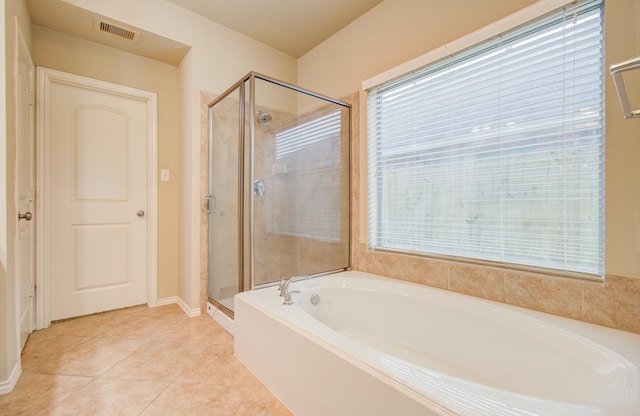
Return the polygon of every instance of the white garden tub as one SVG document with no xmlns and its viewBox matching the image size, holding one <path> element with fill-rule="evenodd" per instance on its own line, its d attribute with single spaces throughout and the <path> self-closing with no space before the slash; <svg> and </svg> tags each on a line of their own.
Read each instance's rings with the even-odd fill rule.
<svg viewBox="0 0 640 416">
<path fill-rule="evenodd" d="M 640 335 L 619 331 L 440 290 L 357 272 L 346 272 L 291 284 L 295 305 L 285 306 L 274 287 L 238 294 L 235 300 L 235 354 L 297 416 L 376 415 L 536 415 L 587 416 L 591 415 L 640 416 Z M 310 301 L 314 293 L 320 299 L 316 305 Z"/>
</svg>

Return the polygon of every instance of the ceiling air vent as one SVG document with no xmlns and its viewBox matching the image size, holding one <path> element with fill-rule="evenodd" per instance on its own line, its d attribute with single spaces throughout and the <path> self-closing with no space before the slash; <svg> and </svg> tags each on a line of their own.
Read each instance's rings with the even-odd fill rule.
<svg viewBox="0 0 640 416">
<path fill-rule="evenodd" d="M 107 33 L 132 41 L 137 41 L 139 37 L 139 33 L 116 25 L 96 18 L 94 20 L 94 30 L 100 32 Z"/>
</svg>

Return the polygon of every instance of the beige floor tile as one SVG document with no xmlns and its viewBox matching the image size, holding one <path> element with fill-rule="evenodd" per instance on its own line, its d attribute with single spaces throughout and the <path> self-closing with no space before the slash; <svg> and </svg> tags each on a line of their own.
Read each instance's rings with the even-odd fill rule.
<svg viewBox="0 0 640 416">
<path fill-rule="evenodd" d="M 46 414 L 45 410 L 62 401 L 79 390 L 94 379 L 90 377 L 58 375 L 40 374 L 25 371 L 21 376 L 13 392 L 5 395 L 0 395 L 0 415 L 23 416 L 30 416 L 42 414 Z"/>
<path fill-rule="evenodd" d="M 233 355 L 233 338 L 207 316 L 188 318 L 176 304 L 155 308 L 142 305 L 115 311 L 54 323 L 50 328 L 36 332 L 30 336 L 22 356 L 23 373 L 13 393 L 0 396 L 0 415 L 140 415 L 287 415 L 291 414 Z"/>
<path fill-rule="evenodd" d="M 122 416 L 137 416 L 158 397 L 161 392 L 167 387 L 168 383 L 160 382 L 133 380 L 124 380 L 97 378 L 96 379 L 48 410 L 47 413 L 52 416 L 98 415 L 103 416 L 115 415 Z"/>
<path fill-rule="evenodd" d="M 151 331 L 155 330 L 155 336 L 162 337 L 164 333 L 172 329 L 178 325 L 182 325 L 189 321 L 190 318 L 183 314 L 182 316 L 170 315 L 138 314 L 134 314 L 129 317 L 128 321 L 122 324 L 121 327 L 143 331 Z"/>
<path fill-rule="evenodd" d="M 186 383 L 173 383 L 166 388 L 162 393 L 140 416 L 148 416 L 185 415 L 205 415 L 228 416 L 236 416 L 239 403 L 233 400 L 228 387 L 218 385 L 214 385 Z"/>
<path fill-rule="evenodd" d="M 37 331 L 29 337 L 22 354 L 22 369 L 26 371 L 33 371 L 47 367 L 47 363 L 55 360 L 62 354 L 82 344 L 91 338 L 85 337 L 81 337 L 58 335 L 50 335 Z"/>
<path fill-rule="evenodd" d="M 241 401 L 240 405 L 236 409 L 235 416 L 290 416 L 293 414 L 284 405 L 267 390 L 263 395 L 259 393 L 249 397 L 247 397 Z"/>
<path fill-rule="evenodd" d="M 233 346 L 211 344 L 213 345 L 200 344 L 202 347 L 198 354 L 193 356 L 191 361 L 178 375 L 176 381 L 188 383 L 199 383 L 229 385 L 225 383 L 225 376 L 233 362 L 240 362 L 233 356 Z"/>
<path fill-rule="evenodd" d="M 181 415 L 201 415 L 234 416 L 242 415 L 249 416 L 292 416 L 291 412 L 266 389 L 262 385 L 262 390 L 254 391 L 248 396 L 239 394 L 233 387 L 213 384 L 189 383 L 172 383 L 142 414 L 142 416 Z"/>
<path fill-rule="evenodd" d="M 263 386 L 255 376 L 234 356 L 227 360 L 219 364 L 216 369 L 216 373 L 223 381 L 225 385 L 233 387 L 242 394 L 249 394 L 255 389 Z"/>
<path fill-rule="evenodd" d="M 97 314 L 55 322 L 48 328 L 40 331 L 49 335 L 64 335 L 69 336 L 92 337 L 108 329 L 113 326 L 118 324 L 119 318 L 116 316 L 109 316 L 106 314 Z"/>
<path fill-rule="evenodd" d="M 133 315 L 156 316 L 171 316 L 186 317 L 185 313 L 178 305 L 174 304 L 169 304 L 171 305 L 166 305 L 150 308 L 146 305 L 140 305 L 128 308 L 125 308 L 109 312 L 109 314 L 124 314 Z"/>
<path fill-rule="evenodd" d="M 103 377 L 160 381 L 181 381 L 182 375 L 202 357 L 206 345 L 201 343 L 184 343 L 176 341 L 151 341 L 146 348 L 138 350 L 124 359 L 104 373 Z"/>
<path fill-rule="evenodd" d="M 29 366 L 33 371 L 54 374 L 97 376 L 104 372 L 117 363 L 147 343 L 148 340 L 104 338 L 92 338 L 74 348 L 69 350 L 50 360 Z"/>
<path fill-rule="evenodd" d="M 185 342 L 202 342 L 210 344 L 218 344 L 233 345 L 233 338 L 222 328 L 217 324 L 209 316 L 202 316 L 189 319 L 174 327 L 166 332 L 162 335 L 163 339 L 170 340 L 181 340 Z"/>
<path fill-rule="evenodd" d="M 131 314 L 126 322 L 108 329 L 97 335 L 98 337 L 125 338 L 144 338 L 149 339 L 154 338 L 158 338 L 162 339 L 164 334 L 178 326 L 183 325 L 189 318 L 185 316 L 177 316 L 169 315 L 165 317 L 160 315 L 151 316 L 138 314 Z"/>
<path fill-rule="evenodd" d="M 110 329 L 98 335 L 97 338 L 106 338 L 129 339 L 144 339 L 149 340 L 157 337 L 157 330 L 155 330 L 150 326 L 146 328 L 140 329 L 135 329 L 119 326 Z"/>
<path fill-rule="evenodd" d="M 232 372 L 226 374 L 225 379 L 237 397 L 236 400 L 241 403 L 237 410 L 237 415 L 262 415 L 266 416 L 287 415 L 291 415 L 290 411 L 242 364 L 236 360 L 238 365 Z"/>
</svg>

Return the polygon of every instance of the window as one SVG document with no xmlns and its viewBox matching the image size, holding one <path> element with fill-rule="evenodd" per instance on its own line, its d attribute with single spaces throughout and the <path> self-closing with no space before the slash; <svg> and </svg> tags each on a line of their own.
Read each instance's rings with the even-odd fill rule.
<svg viewBox="0 0 640 416">
<path fill-rule="evenodd" d="M 539 267 L 593 277 L 603 274 L 603 166 L 604 160 L 603 9 L 602 0 L 576 3 L 428 66 L 368 90 L 369 246 L 376 248 L 469 258 L 504 264 Z"/>
</svg>

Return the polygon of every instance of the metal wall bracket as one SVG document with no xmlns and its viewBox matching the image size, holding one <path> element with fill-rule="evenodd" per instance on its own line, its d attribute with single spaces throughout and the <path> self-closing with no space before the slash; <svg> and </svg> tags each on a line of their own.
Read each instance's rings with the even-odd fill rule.
<svg viewBox="0 0 640 416">
<path fill-rule="evenodd" d="M 640 117 L 640 108 L 633 110 L 629 101 L 628 92 L 625 83 L 623 72 L 636 69 L 640 69 L 640 55 L 627 61 L 616 64 L 610 66 L 610 71 L 613 77 L 616 88 L 620 101 L 625 119 L 630 118 L 636 118 Z"/>
</svg>

